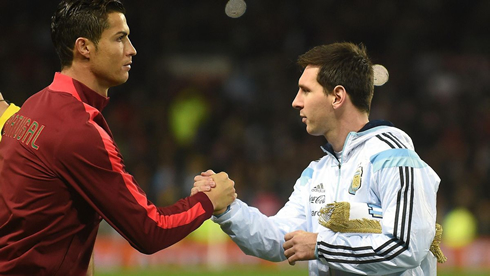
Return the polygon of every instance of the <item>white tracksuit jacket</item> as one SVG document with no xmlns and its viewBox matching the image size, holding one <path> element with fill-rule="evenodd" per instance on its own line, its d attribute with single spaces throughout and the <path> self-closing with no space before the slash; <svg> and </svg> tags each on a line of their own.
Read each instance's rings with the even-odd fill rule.
<svg viewBox="0 0 490 276">
<path fill-rule="evenodd" d="M 436 210 L 436 195 L 440 180 L 436 173 L 416 155 L 410 136 L 385 121 L 374 121 L 369 123 L 360 132 L 352 132 L 347 136 L 341 155 L 340 162 L 334 155 L 330 145 L 323 147 L 326 155 L 317 161 L 311 162 L 296 182 L 294 190 L 285 206 L 275 216 L 267 217 L 254 208 L 237 199 L 225 214 L 213 218 L 221 227 L 246 254 L 272 261 L 285 261 L 283 246 L 285 233 L 297 230 L 319 233 L 317 240 L 317 259 L 309 262 L 309 275 L 436 275 L 437 263 L 436 258 L 428 251 L 435 234 Z M 381 207 L 383 212 L 382 227 L 382 234 L 353 234 L 337 233 L 318 224 L 318 211 L 328 203 L 343 201 L 372 203 Z"/>
</svg>

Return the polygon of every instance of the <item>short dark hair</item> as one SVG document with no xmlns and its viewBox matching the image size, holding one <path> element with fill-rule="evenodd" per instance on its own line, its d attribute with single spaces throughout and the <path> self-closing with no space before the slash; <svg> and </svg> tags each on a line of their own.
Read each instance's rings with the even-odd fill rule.
<svg viewBox="0 0 490 276">
<path fill-rule="evenodd" d="M 369 113 L 374 90 L 374 79 L 372 63 L 367 54 L 364 44 L 356 45 L 349 42 L 342 42 L 325 45 L 317 46 L 302 55 L 298 59 L 298 63 L 303 69 L 309 65 L 321 67 L 320 68 L 317 78 L 318 83 L 324 87 L 325 93 L 331 93 L 336 85 L 340 85 L 344 86 L 351 99 L 353 105 L 361 111 Z"/>
<path fill-rule="evenodd" d="M 73 59 L 73 52 L 75 41 L 80 37 L 84 37 L 92 41 L 96 46 L 104 30 L 108 28 L 108 13 L 117 12 L 125 14 L 125 10 L 124 6 L 120 0 L 62 0 L 59 4 L 57 9 L 51 18 L 51 37 L 57 53 L 60 59 L 62 69 L 66 66 L 71 66 Z"/>
</svg>

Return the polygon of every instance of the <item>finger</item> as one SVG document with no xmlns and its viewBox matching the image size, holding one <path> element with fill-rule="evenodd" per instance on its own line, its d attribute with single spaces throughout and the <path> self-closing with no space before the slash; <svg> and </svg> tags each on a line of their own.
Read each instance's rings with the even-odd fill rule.
<svg viewBox="0 0 490 276">
<path fill-rule="evenodd" d="M 288 232 L 290 233 L 286 233 L 284 237 L 285 241 L 288 241 L 294 237 L 295 233 L 296 232 Z"/>
<path fill-rule="evenodd" d="M 190 196 L 191 196 L 199 192 L 199 189 L 196 187 L 195 187 L 191 189 L 191 193 Z"/>
<path fill-rule="evenodd" d="M 288 263 L 292 266 L 294 266 L 296 261 L 294 257 L 294 254 L 292 257 L 288 258 Z"/>
<path fill-rule="evenodd" d="M 211 178 L 203 178 L 194 182 L 193 186 L 209 186 L 213 187 L 216 186 L 216 182 Z"/>
<path fill-rule="evenodd" d="M 206 176 L 198 175 L 194 177 L 194 181 L 209 180 L 213 178 L 210 176 Z"/>
<path fill-rule="evenodd" d="M 200 185 L 199 187 L 195 187 L 191 189 L 192 190 L 190 191 L 195 193 L 203 191 L 203 189 Z"/>
<path fill-rule="evenodd" d="M 206 178 L 195 182 L 194 185 L 195 186 L 208 186 L 212 188 L 216 187 L 216 182 L 211 178 Z"/>
<path fill-rule="evenodd" d="M 211 176 L 214 178 L 215 177 L 220 177 L 220 179 L 229 179 L 229 177 L 227 173 L 222 171 L 222 172 L 219 173 Z"/>
<path fill-rule="evenodd" d="M 206 171 L 201 173 L 202 176 L 210 176 L 216 174 L 213 170 L 209 169 Z"/>
<path fill-rule="evenodd" d="M 193 185 L 195 187 L 199 187 L 203 185 L 203 181 L 201 180 L 197 181 L 195 181 Z"/>
<path fill-rule="evenodd" d="M 291 250 L 287 250 L 287 255 L 285 250 L 285 255 L 287 259 L 289 264 L 293 266 L 294 266 L 296 261 L 297 261 L 297 258 L 296 257 L 293 249 L 289 249 Z"/>
<path fill-rule="evenodd" d="M 199 191 L 208 191 L 216 185 L 210 183 L 209 181 L 199 181 L 194 183 L 194 187 L 198 188 Z"/>
</svg>

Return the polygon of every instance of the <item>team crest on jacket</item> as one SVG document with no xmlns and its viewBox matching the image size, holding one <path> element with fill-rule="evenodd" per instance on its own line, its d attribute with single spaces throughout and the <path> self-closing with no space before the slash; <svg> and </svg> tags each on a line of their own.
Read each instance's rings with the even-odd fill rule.
<svg viewBox="0 0 490 276">
<path fill-rule="evenodd" d="M 358 190 L 359 190 L 362 184 L 362 179 L 363 169 L 361 165 L 360 164 L 355 173 L 352 181 L 348 191 L 350 194 L 355 195 L 357 191 Z"/>
</svg>

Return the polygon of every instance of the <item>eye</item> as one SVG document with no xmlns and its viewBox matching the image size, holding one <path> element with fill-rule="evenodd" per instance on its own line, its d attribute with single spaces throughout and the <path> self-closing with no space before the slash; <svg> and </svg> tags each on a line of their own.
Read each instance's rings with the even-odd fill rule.
<svg viewBox="0 0 490 276">
<path fill-rule="evenodd" d="M 119 42 L 121 42 L 126 39 L 128 35 L 125 33 L 123 33 L 119 36 L 118 36 L 116 40 Z"/>
</svg>

